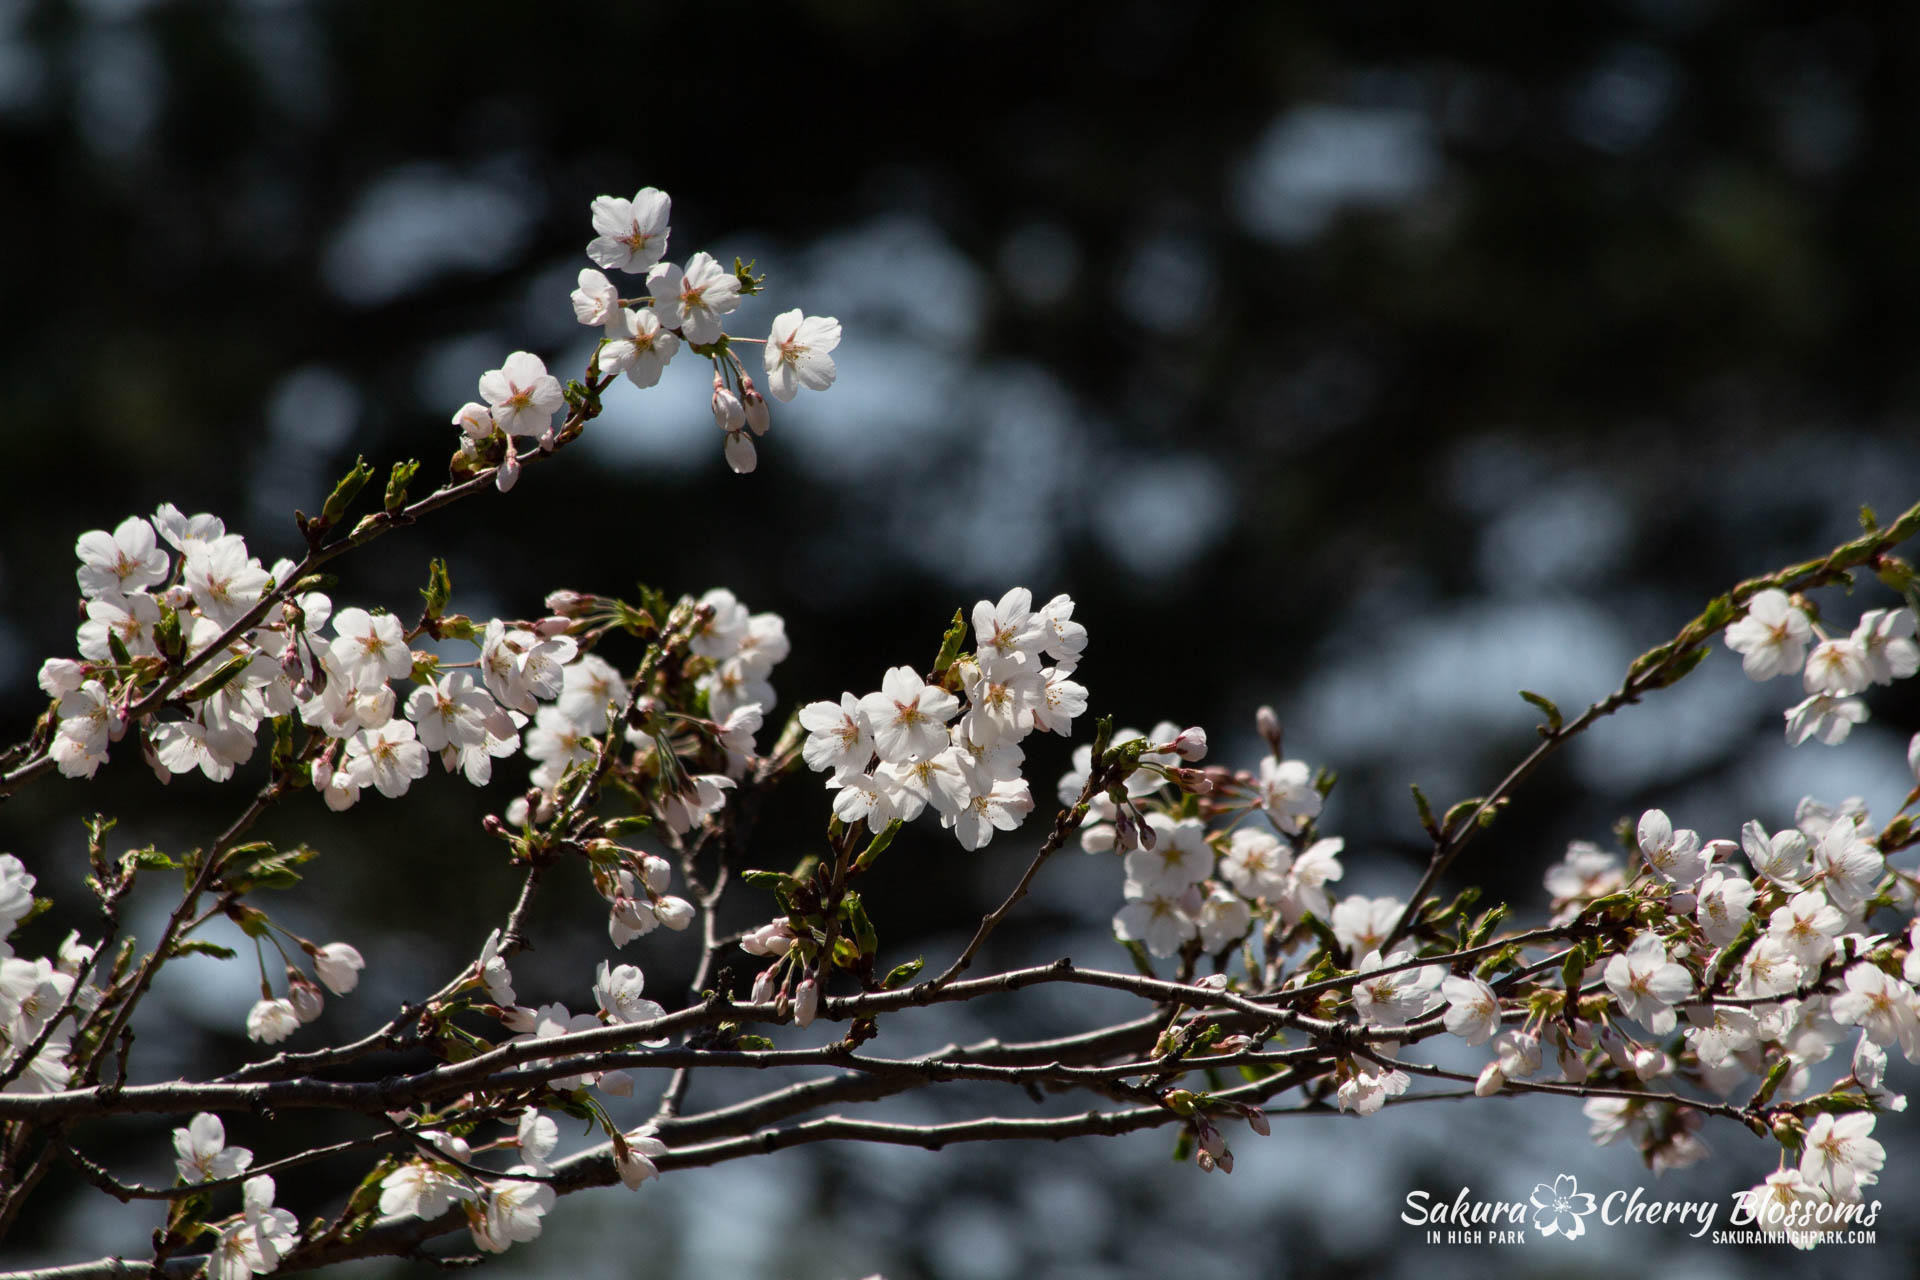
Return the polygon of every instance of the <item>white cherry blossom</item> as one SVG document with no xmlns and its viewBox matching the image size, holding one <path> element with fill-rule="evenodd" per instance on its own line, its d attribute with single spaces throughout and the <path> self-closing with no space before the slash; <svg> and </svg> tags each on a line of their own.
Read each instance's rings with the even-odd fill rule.
<svg viewBox="0 0 1920 1280">
<path fill-rule="evenodd" d="M 741 298 L 738 278 L 703 251 L 695 253 L 683 268 L 664 261 L 648 269 L 647 282 L 653 308 L 668 328 L 678 329 L 688 342 L 698 345 L 713 343 L 722 333 L 720 317 L 735 310 Z"/>
<path fill-rule="evenodd" d="M 841 323 L 833 317 L 805 317 L 798 308 L 776 316 L 764 350 L 764 364 L 768 377 L 768 393 L 781 402 L 791 401 L 801 387 L 816 391 L 828 389 L 836 379 L 836 368 L 830 354 L 841 341 Z"/>
<path fill-rule="evenodd" d="M 204 1112 L 194 1115 L 188 1126 L 172 1130 L 179 1178 L 184 1182 L 193 1183 L 231 1178 L 246 1170 L 252 1164 L 253 1152 L 245 1147 L 227 1147 L 224 1127 L 218 1116 Z"/>
<path fill-rule="evenodd" d="M 1727 646 L 1742 655 L 1743 669 L 1751 679 L 1764 680 L 1800 670 L 1805 662 L 1807 644 L 1812 634 L 1811 624 L 1805 613 L 1793 606 L 1785 591 L 1767 589 L 1755 594 L 1749 602 L 1747 614 L 1726 628 L 1725 639 Z"/>
<path fill-rule="evenodd" d="M 167 579 L 170 562 L 165 552 L 158 549 L 154 528 L 145 518 L 129 517 L 110 534 L 102 529 L 81 534 L 74 547 L 81 564 L 75 576 L 83 596 L 94 598 L 107 594 L 129 594 L 160 585 Z"/>
<path fill-rule="evenodd" d="M 670 238 L 671 197 L 656 188 L 646 187 L 630 199 L 602 195 L 596 198 L 590 207 L 593 226 L 598 235 L 586 246 L 587 255 L 601 267 L 635 273 L 645 271 L 659 261 L 665 252 Z"/>
<path fill-rule="evenodd" d="M 554 414 L 564 409 L 565 400 L 558 380 L 549 374 L 545 362 L 531 352 L 517 351 L 508 356 L 501 367 L 483 374 L 478 387 L 482 399 L 490 406 L 493 418 L 499 428 L 509 434 L 536 435 L 548 429 Z"/>
<path fill-rule="evenodd" d="M 1861 656 L 1869 679 L 1876 684 L 1889 685 L 1895 680 L 1908 678 L 1920 671 L 1920 646 L 1915 643 L 1916 619 L 1911 609 L 1902 608 L 1893 610 L 1872 609 L 1862 615 L 1851 637 Z"/>
</svg>

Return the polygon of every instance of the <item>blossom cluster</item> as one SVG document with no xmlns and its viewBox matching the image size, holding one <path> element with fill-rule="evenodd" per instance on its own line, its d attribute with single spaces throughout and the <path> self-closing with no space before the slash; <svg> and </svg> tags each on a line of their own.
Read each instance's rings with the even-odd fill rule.
<svg viewBox="0 0 1920 1280">
<path fill-rule="evenodd" d="M 747 340 L 727 335 L 722 322 L 759 283 L 739 264 L 730 272 L 706 251 L 694 252 L 682 266 L 663 259 L 670 237 L 671 198 L 649 186 L 630 199 L 601 195 L 590 206 L 596 236 L 586 253 L 601 268 L 644 276 L 646 294 L 623 300 L 618 286 L 600 269 L 581 269 L 572 299 L 576 320 L 605 331 L 595 360 L 601 375 L 624 374 L 637 388 L 652 388 L 683 345 L 711 361 L 714 372 L 711 410 L 723 435 L 725 459 L 736 473 L 752 472 L 758 462 L 753 438 L 766 434 L 772 421 L 766 400 L 730 344 Z M 763 346 L 762 364 L 768 391 L 779 402 L 791 401 L 801 389 L 826 390 L 838 374 L 831 355 L 841 340 L 841 325 L 834 317 L 807 316 L 797 309 L 778 315 Z M 469 404 L 455 419 L 472 438 L 484 407 Z"/>
<path fill-rule="evenodd" d="M 1192 945 L 1209 956 L 1224 953 L 1246 935 L 1255 915 L 1270 913 L 1290 930 L 1309 912 L 1324 920 L 1330 912 L 1327 884 L 1342 877 L 1343 840 L 1310 838 L 1324 800 L 1305 761 L 1263 758 L 1255 774 L 1230 778 L 1221 770 L 1197 780 L 1181 765 L 1204 758 L 1208 746 L 1204 730 L 1161 721 L 1149 734 L 1125 728 L 1113 734 L 1113 745 L 1144 742 L 1135 767 L 1116 788 L 1093 796 L 1080 832 L 1081 847 L 1090 854 L 1114 851 L 1124 855 L 1126 904 L 1113 919 L 1117 938 L 1143 944 L 1153 956 L 1169 957 Z M 1086 785 L 1094 763 L 1090 744 L 1076 747 L 1072 769 L 1058 781 L 1060 803 L 1074 805 Z M 1212 832 L 1181 798 L 1182 791 L 1199 792 L 1209 814 L 1265 815 L 1260 822 Z M 1351 910 L 1334 916 L 1336 929 L 1358 914 Z"/>
<path fill-rule="evenodd" d="M 1762 681 L 1800 673 L 1806 698 L 1785 712 L 1787 739 L 1796 746 L 1813 737 L 1831 746 L 1845 740 L 1854 725 L 1867 719 L 1867 705 L 1857 696 L 1873 685 L 1887 685 L 1920 672 L 1920 644 L 1915 644 L 1916 618 L 1911 608 L 1877 609 L 1865 612 L 1849 635 L 1830 637 L 1809 615 L 1810 604 L 1777 589 L 1766 589 L 1752 596 L 1745 615 L 1726 629 L 1726 646 L 1741 655 L 1743 670 L 1752 679 Z"/>
<path fill-rule="evenodd" d="M 1029 589 L 1015 586 L 995 602 L 980 600 L 971 611 L 974 652 L 956 657 L 938 681 L 929 684 L 910 666 L 891 667 L 875 692 L 808 704 L 798 715 L 808 734 L 802 756 L 813 771 L 827 773 L 836 817 L 851 825 L 865 822 L 876 834 L 894 821 L 911 821 L 930 807 L 968 851 L 990 843 L 996 831 L 1013 831 L 1034 808 L 1031 792 L 1020 772 L 1026 755 L 1019 744 L 1036 729 L 1066 734 L 1087 706 L 1087 689 L 1072 679 L 1086 644 L 1086 628 L 1072 619 L 1073 600 L 1062 594 L 1036 610 Z"/>
<path fill-rule="evenodd" d="M 55 959 L 16 957 L 8 937 L 35 910 L 34 890 L 37 880 L 13 854 L 0 854 L 0 1076 L 11 1077 L 3 1091 L 13 1093 L 43 1093 L 67 1088 L 72 1074 L 66 1061 L 77 1013 L 89 1012 L 98 1002 L 99 992 L 84 981 L 93 959 L 93 949 L 82 944 L 77 933 L 70 933 L 59 947 Z"/>
</svg>

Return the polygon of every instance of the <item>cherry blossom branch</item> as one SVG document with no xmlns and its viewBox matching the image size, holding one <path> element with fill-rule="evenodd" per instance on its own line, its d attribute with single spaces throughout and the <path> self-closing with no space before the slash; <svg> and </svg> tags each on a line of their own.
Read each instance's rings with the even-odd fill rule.
<svg viewBox="0 0 1920 1280">
<path fill-rule="evenodd" d="M 1436 833 L 1435 846 L 1427 867 L 1382 946 L 1383 954 L 1408 933 L 1438 882 L 1482 827 L 1492 820 L 1509 797 L 1551 754 L 1591 725 L 1651 691 L 1666 686 L 1684 675 L 1703 646 L 1735 619 L 1734 608 L 1765 589 L 1802 591 L 1831 583 L 1856 568 L 1875 561 L 1920 530 L 1920 503 L 1915 504 L 1888 526 L 1835 548 L 1826 556 L 1739 583 L 1681 629 L 1672 640 L 1637 658 L 1620 687 L 1588 708 L 1574 720 L 1555 726 L 1540 726 L 1541 740 L 1493 789 L 1448 829 Z"/>
<path fill-rule="evenodd" d="M 276 606 L 290 599 L 297 585 L 327 563 L 394 530 L 416 523 L 421 517 L 494 486 L 500 468 L 493 465 L 463 480 L 446 484 L 425 497 L 391 512 L 383 510 L 369 514 L 345 535 L 323 545 L 313 545 L 286 576 L 208 644 L 183 658 L 148 692 L 125 709 L 129 725 L 160 704 L 217 655 L 226 654 L 231 644 L 253 629 Z M 553 447 L 520 457 L 519 464 L 526 467 L 553 455 L 579 435 L 586 422 L 598 415 L 598 396 L 614 379 L 610 376 L 590 381 L 590 393 L 572 411 L 555 433 Z M 46 773 L 55 764 L 49 747 L 42 747 L 31 759 L 0 776 L 0 803 L 25 783 Z"/>
</svg>

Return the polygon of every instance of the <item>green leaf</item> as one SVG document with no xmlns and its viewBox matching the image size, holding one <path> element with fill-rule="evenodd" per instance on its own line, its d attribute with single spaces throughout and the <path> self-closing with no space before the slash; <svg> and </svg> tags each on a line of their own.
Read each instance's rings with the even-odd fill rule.
<svg viewBox="0 0 1920 1280">
<path fill-rule="evenodd" d="M 437 620 L 443 615 L 451 597 L 450 576 L 444 559 L 436 557 L 430 562 L 429 583 L 421 592 L 425 606 L 424 616 L 430 620 Z"/>
<path fill-rule="evenodd" d="M 418 460 L 393 463 L 384 498 L 384 509 L 389 513 L 397 513 L 405 507 L 408 487 L 421 465 Z"/>
<path fill-rule="evenodd" d="M 736 1037 L 734 1048 L 742 1051 L 759 1052 L 770 1051 L 776 1047 L 774 1041 L 765 1036 L 750 1034 Z"/>
<path fill-rule="evenodd" d="M 839 916 L 851 931 L 861 956 L 873 956 L 878 950 L 877 934 L 864 907 L 863 901 L 857 892 L 849 891 L 842 899 L 839 909 Z"/>
<path fill-rule="evenodd" d="M 1111 741 L 1114 728 L 1112 715 L 1099 717 L 1096 723 L 1091 753 L 1092 760 L 1096 762 L 1103 760 L 1107 748 Z"/>
<path fill-rule="evenodd" d="M 1559 731 L 1564 723 L 1564 718 L 1556 704 L 1542 695 L 1523 689 L 1519 694 L 1525 701 L 1539 709 L 1547 719 L 1547 724 L 1542 730 L 1542 736 L 1551 736 Z"/>
<path fill-rule="evenodd" d="M 189 955 L 207 955 L 219 960 L 229 960 L 235 958 L 236 953 L 233 949 L 203 940 L 188 940 L 175 943 L 169 953 L 170 957 L 177 957 Z"/>
<path fill-rule="evenodd" d="M 154 629 L 155 644 L 161 653 L 171 659 L 178 659 L 183 653 L 182 625 L 178 611 L 162 605 L 160 618 Z"/>
<path fill-rule="evenodd" d="M 129 852 L 122 857 L 122 868 L 130 870 L 155 870 L 176 869 L 179 864 L 167 854 L 149 845 L 149 847 Z"/>
<path fill-rule="evenodd" d="M 950 625 L 944 636 L 932 673 L 932 683 L 939 683 L 958 658 L 967 633 L 967 623 L 962 611 L 957 609 Z"/>
<path fill-rule="evenodd" d="M 1471 948 L 1484 945 L 1495 928 L 1510 913 L 1507 904 L 1501 904 L 1493 907 L 1482 914 L 1474 923 L 1464 939 L 1464 947 Z"/>
<path fill-rule="evenodd" d="M 324 504 L 319 523 L 322 529 L 338 524 L 360 492 L 374 475 L 373 468 L 366 463 L 364 457 L 360 457 L 353 468 L 341 478 Z"/>
<path fill-rule="evenodd" d="M 1707 645 L 1699 644 L 1684 653 L 1661 670 L 1656 678 L 1647 685 L 1648 688 L 1664 688 L 1676 683 L 1688 674 L 1704 660 L 1710 651 Z"/>
<path fill-rule="evenodd" d="M 244 654 L 233 657 L 219 667 L 214 674 L 182 694 L 181 700 L 188 703 L 201 701 L 218 692 L 239 677 L 252 663 L 254 655 Z"/>
<path fill-rule="evenodd" d="M 871 866 L 884 851 L 888 848 L 904 825 L 903 820 L 895 819 L 871 840 L 864 850 L 857 857 L 853 865 L 855 869 L 864 870 Z"/>
<path fill-rule="evenodd" d="M 741 879 L 749 884 L 772 892 L 784 910 L 791 910 L 792 897 L 796 884 L 794 878 L 786 873 L 762 870 L 747 870 L 740 873 Z"/>
<path fill-rule="evenodd" d="M 229 869 L 222 877 L 228 888 L 241 893 L 262 889 L 284 890 L 299 883 L 301 876 L 292 869 L 318 856 L 318 851 L 304 844 L 290 850 L 275 852 L 270 844 L 260 842 L 235 851 L 243 859 L 230 865 L 244 867 L 242 871 Z M 252 851 L 262 848 L 266 850 L 264 855 L 254 857 Z"/>
<path fill-rule="evenodd" d="M 1751 1107 L 1761 1107 L 1768 1104 L 1792 1068 L 1794 1060 L 1783 1054 L 1779 1061 L 1771 1067 L 1749 1105 Z"/>
<path fill-rule="evenodd" d="M 1468 798 L 1456 803 L 1447 810 L 1442 821 L 1442 828 L 1444 832 L 1450 833 L 1454 831 L 1457 821 L 1478 808 L 1484 803 L 1484 797 L 1477 796 Z"/>
<path fill-rule="evenodd" d="M 1443 839 L 1444 834 L 1433 812 L 1430 802 L 1417 784 L 1410 784 L 1412 793 L 1422 827 L 1430 837 L 1436 841 Z"/>
<path fill-rule="evenodd" d="M 1475 969 L 1475 975 L 1483 980 L 1488 980 L 1510 969 L 1519 967 L 1523 957 L 1522 948 L 1517 944 L 1510 944 L 1486 959 Z"/>
<path fill-rule="evenodd" d="M 925 966 L 924 957 L 916 957 L 915 959 L 897 966 L 890 970 L 883 980 L 881 986 L 883 990 L 893 990 L 905 985 L 913 980 Z"/>
</svg>

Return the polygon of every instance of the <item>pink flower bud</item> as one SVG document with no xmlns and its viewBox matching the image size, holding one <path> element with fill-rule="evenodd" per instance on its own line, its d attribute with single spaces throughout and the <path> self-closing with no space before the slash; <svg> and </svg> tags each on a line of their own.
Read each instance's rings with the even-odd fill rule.
<svg viewBox="0 0 1920 1280">
<path fill-rule="evenodd" d="M 1279 760 L 1282 756 L 1282 727 L 1273 707 L 1263 705 L 1256 711 L 1256 727 L 1261 737 L 1266 741 L 1274 758 Z"/>
<path fill-rule="evenodd" d="M 1205 770 L 1174 768 L 1169 770 L 1176 782 L 1184 791 L 1197 795 L 1203 795 L 1211 793 L 1214 787 L 1213 781 Z"/>
<path fill-rule="evenodd" d="M 521 468 L 514 437 L 509 433 L 505 438 L 504 457 L 497 470 L 495 480 L 496 487 L 500 493 L 507 493 L 517 481 Z"/>
<path fill-rule="evenodd" d="M 1474 1093 L 1480 1097 L 1489 1097 L 1498 1093 L 1505 1087 L 1507 1079 L 1498 1061 L 1494 1061 L 1487 1064 L 1480 1073 L 1474 1085 Z"/>
<path fill-rule="evenodd" d="M 730 433 L 739 431 L 746 423 L 745 407 L 740 400 L 725 384 L 720 375 L 716 373 L 711 406 L 716 425 L 722 430 Z"/>
<path fill-rule="evenodd" d="M 666 892 L 671 883 L 671 865 L 663 858 L 650 854 L 643 854 L 641 864 L 642 878 L 650 891 L 657 894 Z"/>
<path fill-rule="evenodd" d="M 674 931 L 682 931 L 690 925 L 695 913 L 693 906 L 684 899 L 674 896 L 664 896 L 652 904 L 653 913 L 661 924 Z"/>
<path fill-rule="evenodd" d="M 774 990 L 774 982 L 777 966 L 771 966 L 757 974 L 752 990 L 751 999 L 752 1003 L 764 1003 L 772 998 Z"/>
<path fill-rule="evenodd" d="M 318 986 L 297 970 L 289 969 L 288 974 L 289 990 L 287 999 L 300 1023 L 311 1023 L 320 1016 L 324 1005 L 324 999 Z"/>
<path fill-rule="evenodd" d="M 764 398 L 755 386 L 751 377 L 742 374 L 742 395 L 747 423 L 755 435 L 764 435 L 770 427 L 770 410 Z"/>
<path fill-rule="evenodd" d="M 1203 1148 L 1196 1151 L 1195 1160 L 1196 1164 L 1202 1171 L 1210 1173 L 1215 1170 L 1215 1158 Z"/>
<path fill-rule="evenodd" d="M 1267 1116 L 1263 1109 L 1253 1106 L 1244 1107 L 1244 1114 L 1250 1128 L 1258 1135 L 1265 1137 L 1271 1135 L 1271 1127 Z"/>
<path fill-rule="evenodd" d="M 553 614 L 564 617 L 575 618 L 583 616 L 590 611 L 597 600 L 596 596 L 571 590 L 562 589 L 549 593 L 544 602 L 544 606 Z"/>
<path fill-rule="evenodd" d="M 533 625 L 533 630 L 542 637 L 549 638 L 567 634 L 572 625 L 572 620 L 563 616 L 550 616 L 536 621 Z"/>
<path fill-rule="evenodd" d="M 632 1096 L 634 1089 L 633 1078 L 627 1072 L 615 1070 L 603 1073 L 598 1082 L 598 1087 L 602 1093 L 612 1096 L 624 1098 Z"/>
<path fill-rule="evenodd" d="M 1167 748 L 1172 751 L 1182 759 L 1192 763 L 1205 757 L 1208 747 L 1207 735 L 1203 727 L 1193 726 L 1182 730 Z"/>
<path fill-rule="evenodd" d="M 757 465 L 757 454 L 750 435 L 745 430 L 733 430 L 728 432 L 724 449 L 724 455 L 730 469 L 737 474 L 748 474 L 754 471 Z"/>
<path fill-rule="evenodd" d="M 814 979 L 806 978 L 799 986 L 795 995 L 793 1016 L 796 1024 L 803 1028 L 809 1026 L 816 1016 L 818 1011 L 820 996 L 818 985 Z"/>
</svg>

